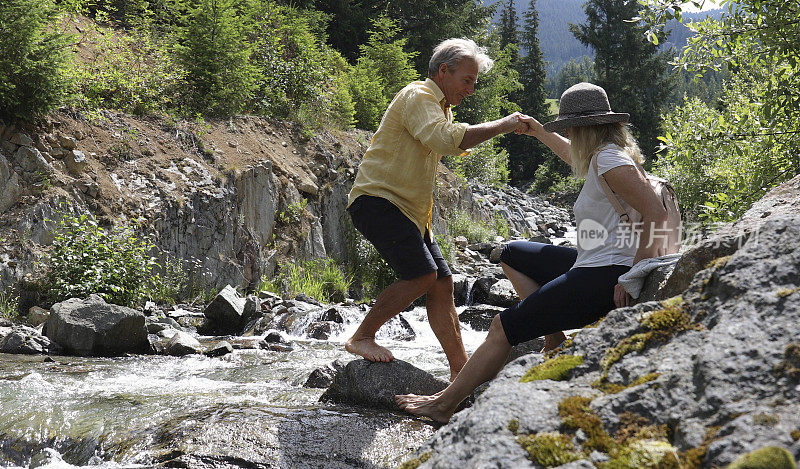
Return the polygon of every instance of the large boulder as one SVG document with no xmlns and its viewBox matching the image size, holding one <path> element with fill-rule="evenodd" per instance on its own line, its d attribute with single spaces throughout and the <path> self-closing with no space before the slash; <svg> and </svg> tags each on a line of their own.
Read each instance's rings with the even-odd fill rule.
<svg viewBox="0 0 800 469">
<path fill-rule="evenodd" d="M 26 326 L 16 325 L 0 342 L 0 352 L 4 353 L 21 354 L 54 354 L 60 352 L 60 347 L 47 337 L 41 335 L 36 329 Z"/>
<path fill-rule="evenodd" d="M 416 453 L 430 457 L 419 467 L 529 467 L 536 453 L 534 443 L 562 441 L 576 449 L 568 456 L 582 459 L 595 450 L 579 467 L 592 467 L 604 459 L 609 467 L 630 467 L 631 461 L 647 459 L 640 453 L 646 448 L 660 448 L 658 458 L 676 454 L 684 467 L 727 467 L 743 454 L 769 446 L 787 449 L 795 460 L 800 456 L 797 432 L 800 427 L 800 269 L 800 216 L 777 216 L 760 225 L 758 238 L 751 236 L 730 258 L 721 260 L 698 272 L 682 296 L 661 302 L 651 301 L 611 311 L 602 321 L 577 333 L 570 345 L 545 367 L 532 368 L 549 357 L 529 353 L 506 366 L 469 409 L 460 412 Z M 529 370 L 541 374 L 536 381 L 520 380 Z M 602 441 L 609 443 L 598 451 L 592 444 Z M 678 461 L 664 462 L 663 467 L 679 467 Z M 540 376 L 559 367 L 564 371 L 554 374 Z M 618 458 L 627 454 L 627 462 Z"/>
<path fill-rule="evenodd" d="M 199 341 L 191 335 L 182 331 L 177 331 L 168 341 L 165 348 L 165 353 L 174 356 L 183 356 L 193 354 L 198 354 L 202 353 L 202 347 Z"/>
<path fill-rule="evenodd" d="M 509 307 L 514 305 L 520 301 L 510 281 L 504 278 L 499 279 L 487 277 L 479 279 L 475 284 L 474 302 L 496 306 Z"/>
<path fill-rule="evenodd" d="M 362 406 L 398 410 L 394 397 L 398 394 L 416 394 L 427 395 L 434 394 L 447 387 L 448 382 L 438 378 L 404 361 L 396 359 L 388 363 L 367 361 L 363 359 L 358 359 L 350 362 L 340 371 L 335 376 L 332 383 L 319 400 L 340 403 L 348 403 Z"/>
<path fill-rule="evenodd" d="M 459 321 L 468 324 L 473 330 L 482 331 L 488 331 L 494 316 L 505 310 L 505 308 L 495 306 L 480 304 L 469 306 L 463 310 L 459 316 Z"/>
<path fill-rule="evenodd" d="M 230 285 L 226 285 L 215 297 L 202 313 L 211 321 L 211 327 L 216 331 L 223 334 L 235 334 L 239 332 L 242 326 L 244 311 L 247 300 L 239 295 L 235 288 Z"/>
<path fill-rule="evenodd" d="M 150 351 L 144 314 L 131 308 L 106 303 L 99 295 L 90 295 L 86 300 L 74 298 L 53 305 L 50 316 L 45 324 L 46 336 L 61 346 L 66 353 L 85 356 L 113 356 L 128 353 L 146 353 Z"/>
</svg>

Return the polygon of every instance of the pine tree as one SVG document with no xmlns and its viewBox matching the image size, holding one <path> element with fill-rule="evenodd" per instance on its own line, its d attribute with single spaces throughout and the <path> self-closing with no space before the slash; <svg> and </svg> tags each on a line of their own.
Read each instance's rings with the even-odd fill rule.
<svg viewBox="0 0 800 469">
<path fill-rule="evenodd" d="M 517 25 L 518 21 L 516 10 L 514 4 L 514 0 L 508 0 L 503 5 L 501 12 L 500 26 L 499 31 L 500 42 L 501 48 L 504 48 L 510 44 L 519 45 L 518 29 Z"/>
<path fill-rule="evenodd" d="M 524 56 L 518 59 L 516 66 L 523 89 L 515 93 L 512 99 L 519 104 L 523 112 L 543 122 L 549 118 L 549 106 L 546 100 L 547 96 L 545 88 L 546 75 L 538 37 L 539 19 L 536 0 L 531 0 L 528 8 L 523 14 L 523 26 L 519 39 L 520 49 L 526 52 Z M 505 139 L 505 147 L 509 152 L 509 157 L 512 180 L 518 182 L 532 178 L 537 167 L 545 160 L 554 156 L 547 148 L 536 139 L 525 136 L 519 136 L 512 134 L 508 134 Z M 566 167 L 565 174 L 569 171 Z"/>
<path fill-rule="evenodd" d="M 58 13 L 51 0 L 4 0 L 0 5 L 0 120 L 29 120 L 52 109 L 66 96 L 68 83 L 64 70 L 68 61 L 69 39 L 51 24 Z"/>
<path fill-rule="evenodd" d="M 656 149 L 660 126 L 660 116 L 668 99 L 671 87 L 670 78 L 666 72 L 668 62 L 673 54 L 669 51 L 659 52 L 656 45 L 646 39 L 647 26 L 640 22 L 630 22 L 631 18 L 638 17 L 640 6 L 636 0 L 588 0 L 584 7 L 587 18 L 586 24 L 571 25 L 570 29 L 578 40 L 595 50 L 595 69 L 597 73 L 597 84 L 606 89 L 613 111 L 630 113 L 634 131 L 645 154 L 652 155 Z M 663 29 L 657 32 L 661 43 L 666 38 Z"/>
<path fill-rule="evenodd" d="M 355 119 L 359 128 L 375 131 L 386 107 L 396 93 L 410 82 L 418 78 L 411 61 L 418 53 L 404 51 L 407 39 L 398 37 L 401 31 L 393 20 L 382 14 L 373 23 L 367 43 L 360 46 L 361 54 L 351 72 L 349 82 L 351 94 L 355 102 Z"/>
<path fill-rule="evenodd" d="M 235 0 L 200 0 L 197 5 L 190 13 L 187 27 L 182 30 L 182 42 L 177 51 L 179 61 L 186 71 L 187 86 L 184 95 L 188 108 L 193 111 L 211 115 L 227 115 L 244 111 L 250 106 L 251 95 L 256 86 L 257 70 L 249 61 L 253 47 L 246 39 L 247 17 L 241 9 L 242 5 Z"/>
</svg>

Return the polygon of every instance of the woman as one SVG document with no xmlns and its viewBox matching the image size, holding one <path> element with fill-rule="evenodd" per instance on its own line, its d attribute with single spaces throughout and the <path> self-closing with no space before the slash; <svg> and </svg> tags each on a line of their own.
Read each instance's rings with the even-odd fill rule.
<svg viewBox="0 0 800 469">
<path fill-rule="evenodd" d="M 638 261 L 658 255 L 658 243 L 653 243 L 652 230 L 666 220 L 666 210 L 646 179 L 636 166 L 642 162 L 642 155 L 626 126 L 629 114 L 612 112 L 605 92 L 601 87 L 581 82 L 562 93 L 558 119 L 543 125 L 531 117 L 522 118 L 530 126 L 526 133 L 542 141 L 586 181 L 574 206 L 575 217 L 578 227 L 578 249 L 521 241 L 508 244 L 501 255 L 501 265 L 522 301 L 494 317 L 487 336 L 452 383 L 444 390 L 434 396 L 396 395 L 397 405 L 411 413 L 447 423 L 459 404 L 479 385 L 495 376 L 504 365 L 513 345 L 544 335 L 547 349 L 555 348 L 565 337 L 562 330 L 582 327 L 597 320 L 614 308 L 630 305 L 630 297 L 616 280 Z M 619 217 L 603 191 L 600 178 L 604 179 L 613 192 L 626 204 L 642 214 L 642 226 L 635 230 Z M 569 139 L 563 137 L 555 131 L 563 131 Z"/>
</svg>

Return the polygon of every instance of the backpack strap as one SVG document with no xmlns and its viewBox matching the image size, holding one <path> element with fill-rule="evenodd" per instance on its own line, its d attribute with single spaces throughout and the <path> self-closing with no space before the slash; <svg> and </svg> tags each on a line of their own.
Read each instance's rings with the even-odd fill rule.
<svg viewBox="0 0 800 469">
<path fill-rule="evenodd" d="M 619 199 L 610 187 L 604 177 L 598 172 L 597 159 L 598 152 L 594 152 L 591 159 L 594 172 L 596 174 L 599 183 L 609 201 L 615 210 L 619 215 L 621 220 L 625 217 L 627 222 L 632 221 L 629 215 L 622 205 Z M 636 167 L 643 171 L 637 163 Z"/>
</svg>

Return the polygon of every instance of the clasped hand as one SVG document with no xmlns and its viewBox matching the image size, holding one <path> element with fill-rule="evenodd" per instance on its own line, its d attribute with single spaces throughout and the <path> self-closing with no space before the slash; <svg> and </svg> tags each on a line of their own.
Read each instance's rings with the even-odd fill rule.
<svg viewBox="0 0 800 469">
<path fill-rule="evenodd" d="M 513 131 L 516 134 L 523 134 L 533 136 L 538 132 L 544 131 L 543 130 L 542 124 L 532 117 L 519 112 L 515 112 L 507 117 L 509 121 L 509 132 Z"/>
</svg>

